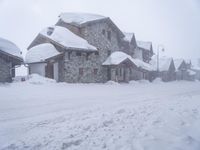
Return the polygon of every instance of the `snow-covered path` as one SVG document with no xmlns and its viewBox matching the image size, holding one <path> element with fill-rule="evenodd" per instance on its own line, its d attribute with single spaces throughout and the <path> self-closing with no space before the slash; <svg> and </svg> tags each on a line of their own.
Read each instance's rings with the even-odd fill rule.
<svg viewBox="0 0 200 150">
<path fill-rule="evenodd" d="M 58 84 L 54 83 L 42 84 L 41 85 L 25 83 L 15 83 L 8 85 L 0 85 L 0 150 L 15 149 L 43 149 L 47 150 L 56 149 L 101 150 L 101 149 L 114 150 L 200 150 L 200 82 L 173 82 L 171 83 L 142 83 L 115 85 L 91 84 L 66 84 L 62 83 Z"/>
</svg>

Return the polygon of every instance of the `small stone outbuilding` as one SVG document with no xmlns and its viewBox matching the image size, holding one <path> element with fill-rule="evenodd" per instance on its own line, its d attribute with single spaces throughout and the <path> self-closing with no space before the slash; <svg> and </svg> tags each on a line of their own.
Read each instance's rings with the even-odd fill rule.
<svg viewBox="0 0 200 150">
<path fill-rule="evenodd" d="M 0 82 L 11 82 L 13 77 L 15 77 L 15 69 L 16 67 L 21 65 L 23 61 L 23 60 L 20 49 L 13 43 L 5 39 L 1 38 L 0 39 Z"/>
</svg>

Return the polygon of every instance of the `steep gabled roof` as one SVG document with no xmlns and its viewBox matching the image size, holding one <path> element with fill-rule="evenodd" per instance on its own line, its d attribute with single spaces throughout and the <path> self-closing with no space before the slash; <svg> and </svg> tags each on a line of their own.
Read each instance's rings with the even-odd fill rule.
<svg viewBox="0 0 200 150">
<path fill-rule="evenodd" d="M 30 63 L 34 63 L 45 62 L 47 59 L 60 55 L 61 53 L 57 51 L 57 50 L 52 44 L 48 43 L 43 43 L 45 44 L 41 44 L 31 48 L 27 53 L 25 59 L 25 63 L 29 64 Z"/>
<path fill-rule="evenodd" d="M 91 45 L 84 39 L 76 35 L 66 28 L 58 26 L 51 26 L 53 27 L 49 27 L 44 29 L 39 33 L 42 35 L 61 45 L 67 49 L 76 49 L 86 51 L 97 51 L 97 48 Z"/>
<path fill-rule="evenodd" d="M 180 70 L 179 69 L 183 63 L 185 63 L 184 59 L 174 59 L 174 63 L 176 70 Z"/>
<path fill-rule="evenodd" d="M 159 71 L 162 71 L 160 72 L 164 71 L 168 71 L 169 70 L 171 65 L 173 62 L 173 58 L 163 57 L 159 59 Z M 152 57 L 152 61 L 151 59 L 150 64 L 151 64 L 154 71 L 157 71 L 157 62 L 158 64 L 156 57 Z"/>
<path fill-rule="evenodd" d="M 102 15 L 87 13 L 77 13 L 67 12 L 65 13 L 61 13 L 59 16 L 60 19 L 64 22 L 78 27 L 82 27 L 88 24 L 93 23 L 104 21 L 106 21 L 113 26 L 116 31 L 117 31 L 121 38 L 125 37 L 124 36 L 124 34 L 122 32 L 114 23 L 109 17 L 102 16 Z"/>
<path fill-rule="evenodd" d="M 13 43 L 12 42 L 2 38 L 0 38 L 0 53 L 3 53 L 10 56 L 11 57 L 12 57 L 21 61 L 23 61 L 22 55 L 20 49 Z"/>
<path fill-rule="evenodd" d="M 137 41 L 137 45 L 138 47 L 143 49 L 146 50 L 151 51 L 152 49 L 152 42 L 151 42 Z"/>
<path fill-rule="evenodd" d="M 132 39 L 134 35 L 134 33 L 130 33 L 124 32 L 125 37 L 124 38 L 125 41 L 130 42 L 131 42 Z"/>
</svg>

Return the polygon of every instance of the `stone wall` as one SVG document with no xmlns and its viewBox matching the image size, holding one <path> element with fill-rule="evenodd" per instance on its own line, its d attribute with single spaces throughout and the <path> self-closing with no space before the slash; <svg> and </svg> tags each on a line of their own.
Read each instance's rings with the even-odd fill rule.
<svg viewBox="0 0 200 150">
<path fill-rule="evenodd" d="M 84 83 L 92 83 L 105 82 L 105 81 L 107 78 L 106 74 L 104 72 L 108 71 L 107 70 L 107 68 L 103 67 L 101 68 L 97 62 L 96 60 L 100 57 L 97 54 L 93 53 L 79 52 L 73 51 L 71 52 L 65 52 L 63 60 L 59 62 L 59 68 L 60 72 L 59 77 L 60 81 L 62 81 L 70 83 L 77 83 L 75 82 Z"/>
<path fill-rule="evenodd" d="M 10 62 L 6 62 L 5 60 L 0 57 L 0 82 L 11 82 L 12 79 L 11 76 L 10 72 L 11 64 Z"/>
</svg>

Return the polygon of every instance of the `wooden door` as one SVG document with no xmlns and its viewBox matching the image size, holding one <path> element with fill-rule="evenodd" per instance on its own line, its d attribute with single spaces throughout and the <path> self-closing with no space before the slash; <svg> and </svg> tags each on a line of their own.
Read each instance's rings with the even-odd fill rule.
<svg viewBox="0 0 200 150">
<path fill-rule="evenodd" d="M 54 64 L 52 63 L 47 63 L 47 66 L 45 68 L 45 77 L 49 78 L 54 79 Z"/>
</svg>

